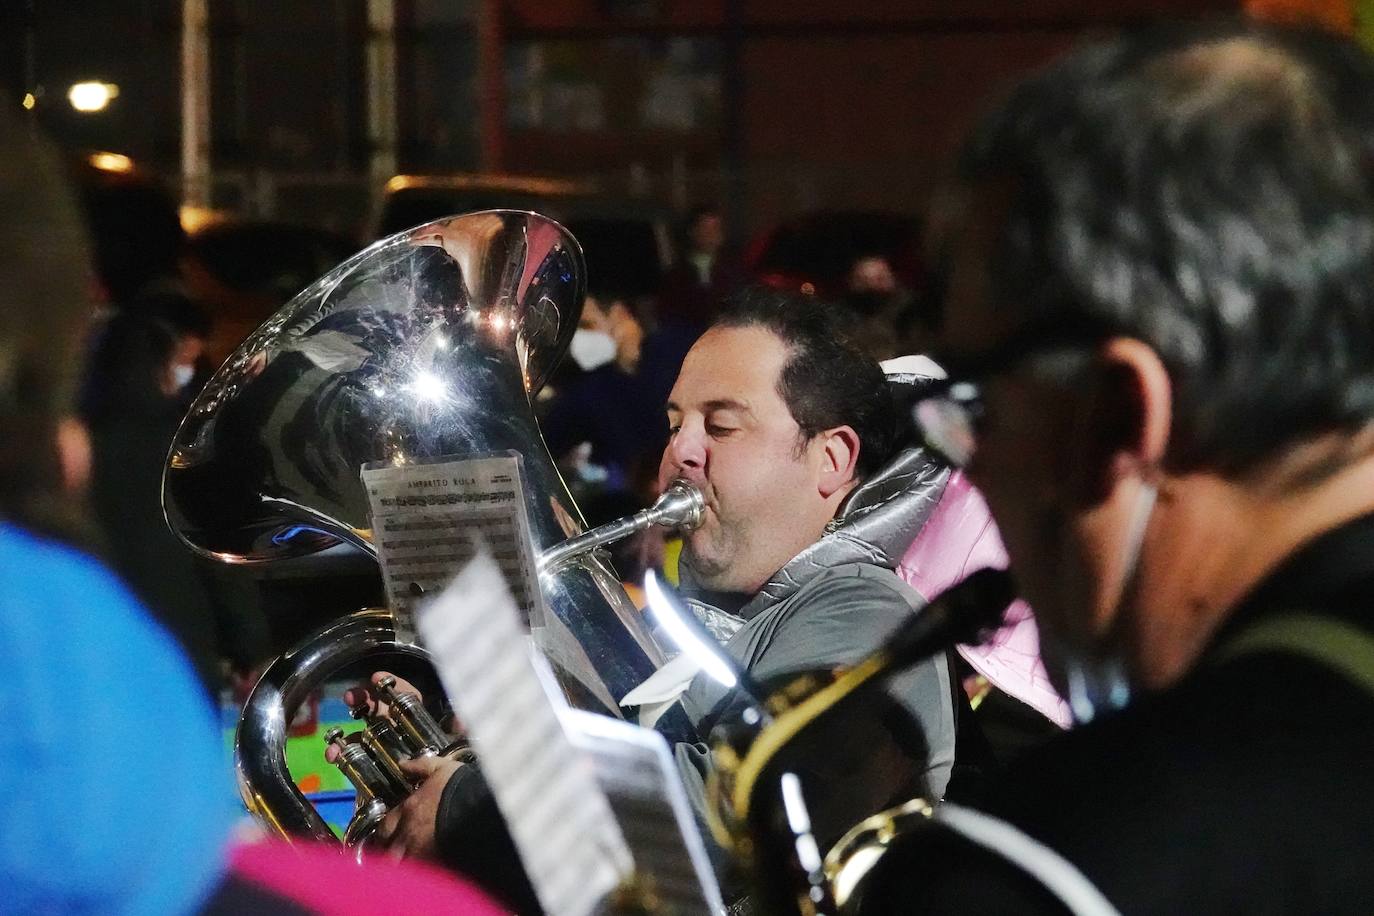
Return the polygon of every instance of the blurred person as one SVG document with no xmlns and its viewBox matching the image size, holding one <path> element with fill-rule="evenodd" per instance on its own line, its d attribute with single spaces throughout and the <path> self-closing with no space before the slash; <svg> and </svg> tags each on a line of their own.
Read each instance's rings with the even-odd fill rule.
<svg viewBox="0 0 1374 916">
<path fill-rule="evenodd" d="M 550 383 L 551 393 L 539 423 L 551 453 L 562 466 L 572 471 L 571 484 L 578 495 L 605 490 L 622 491 L 633 489 L 633 483 L 656 458 L 656 450 L 661 447 L 661 416 L 638 372 L 644 335 L 642 326 L 622 295 L 601 291 L 587 294 L 578 328 L 570 343 L 569 352 Z"/>
<path fill-rule="evenodd" d="M 1040 655 L 1038 629 L 1031 608 L 1023 601 L 1015 601 L 1006 612 L 1001 627 L 978 643 L 957 645 L 959 675 L 971 702 L 970 711 L 986 744 L 986 757 L 974 764 L 958 790 L 952 787 L 947 797 L 964 803 L 976 801 L 984 781 L 1010 761 L 1068 727 L 1072 723 L 1069 707 L 1053 688 Z M 1009 559 L 983 498 L 960 471 L 952 473 L 936 507 L 913 542 L 903 554 L 896 572 L 922 595 L 940 595 L 974 571 L 986 567 L 1005 569 Z"/>
<path fill-rule="evenodd" d="M 186 235 L 181 223 L 177 202 L 163 186 L 140 173 L 116 173 L 84 165 L 77 172 L 79 194 L 88 223 L 101 298 L 117 307 L 127 305 L 154 288 L 176 281 L 179 277 L 181 259 L 186 249 Z"/>
<path fill-rule="evenodd" d="M 11 806 L 0 834 L 0 872 L 6 880 L 0 912 L 183 913 L 195 909 L 219 879 L 221 854 L 231 815 L 220 739 L 206 698 L 196 689 L 189 666 L 118 581 L 72 544 L 86 542 L 79 493 L 90 466 L 89 439 L 70 411 L 76 385 L 76 354 L 92 314 L 85 238 L 54 157 L 7 108 L 0 106 L 0 394 L 0 664 L 5 672 L 0 698 L 8 712 L 7 739 L 0 747 L 0 785 Z M 157 734 L 156 754 L 130 735 Z"/>
<path fill-rule="evenodd" d="M 723 301 L 743 284 L 744 276 L 741 267 L 727 246 L 727 234 L 723 216 L 718 208 L 703 206 L 692 210 L 684 221 L 681 244 L 676 263 L 664 276 L 657 303 L 657 320 L 659 325 L 699 335 L 714 319 Z"/>
<path fill-rule="evenodd" d="M 900 283 L 887 257 L 876 254 L 864 254 L 855 259 L 846 277 L 846 291 L 841 303 L 846 312 L 846 321 L 850 335 L 876 359 L 885 360 L 922 349 L 921 342 L 910 338 L 909 333 L 914 326 L 915 296 Z"/>
<path fill-rule="evenodd" d="M 868 546 L 851 554 L 843 526 L 831 535 L 838 513 L 861 482 L 875 481 L 896 450 L 897 418 L 883 372 L 840 334 L 832 311 L 809 297 L 761 290 L 735 301 L 690 351 L 666 408 L 672 435 L 660 461 L 659 487 L 681 477 L 701 488 L 707 505 L 703 524 L 685 537 L 680 569 L 683 592 L 755 681 L 766 683 L 849 664 L 863 657 L 924 602 Z M 828 824 L 848 825 L 914 790 L 939 799 L 949 780 L 955 756 L 954 686 L 944 657 L 923 661 L 845 723 L 854 733 L 799 765 Z M 402 764 L 422 782 L 416 792 L 386 816 L 377 838 L 405 854 L 435 857 L 487 881 L 518 907 L 533 894 L 505 850 L 511 843 L 478 768 L 440 759 Z M 623 701 L 641 707 L 640 720 L 652 725 L 654 713 L 681 706 L 701 736 L 736 712 L 747 699 L 707 678 L 689 656 L 678 656 Z M 678 742 L 674 750 L 690 796 L 701 813 L 711 760 L 705 744 Z M 360 685 L 343 698 L 351 706 L 377 703 L 368 685 Z M 729 893 L 739 893 L 722 850 L 716 861 Z"/>
<path fill-rule="evenodd" d="M 934 826 L 897 842 L 863 888 L 862 912 L 1364 913 L 1374 899 L 1374 796 L 1350 781 L 1374 764 L 1374 84 L 1374 62 L 1339 36 L 1230 25 L 1153 30 L 1086 46 L 1024 82 L 972 133 L 960 165 L 963 212 L 944 235 L 947 300 L 937 353 L 951 376 L 941 396 L 916 408 L 928 440 L 961 465 L 988 499 L 1025 596 L 1036 610 L 1049 671 L 1081 725 L 1025 758 L 987 794 L 984 811 L 944 808 Z"/>
<path fill-rule="evenodd" d="M 93 448 L 92 504 L 110 563 L 185 647 L 212 697 L 224 686 L 221 669 L 227 657 L 240 675 L 260 663 L 269 651 L 266 622 L 248 585 L 212 570 L 185 548 L 163 519 L 160 481 L 170 445 L 185 411 L 211 373 L 204 349 L 212 327 L 208 314 L 188 293 L 179 271 L 186 244 L 175 203 L 162 187 L 142 177 L 87 172 L 82 174 L 82 201 L 95 247 L 95 260 L 107 305 L 93 331 L 80 397 L 81 416 L 91 433 Z"/>
<path fill-rule="evenodd" d="M 118 579 L 88 553 L 81 490 L 90 466 L 88 437 L 73 412 L 79 349 L 92 315 L 86 240 L 55 155 L 0 105 L 0 361 L 0 671 L 0 700 L 7 712 L 6 739 L 0 746 L 0 785 L 8 805 L 0 836 L 1 913 L 96 913 L 117 916 L 177 916 L 181 914 L 359 914 L 423 910 L 491 914 L 502 912 L 473 890 L 447 876 L 406 863 L 373 863 L 363 870 L 331 850 L 229 842 L 234 807 L 217 716 L 195 684 L 195 673 L 175 643 Z"/>
<path fill-rule="evenodd" d="M 875 254 L 865 254 L 857 257 L 852 264 L 846 278 L 846 286 L 849 293 L 856 294 L 870 293 L 885 296 L 889 296 L 899 291 L 899 283 L 896 275 L 886 257 Z"/>
<path fill-rule="evenodd" d="M 0 747 L 0 784 L 10 805 L 0 836 L 0 872 L 6 880 L 0 912 L 189 913 L 208 897 L 222 870 L 220 859 L 231 817 L 227 775 L 214 717 L 185 660 L 115 578 L 73 545 L 87 542 L 78 494 L 90 467 L 89 445 L 83 426 L 70 414 L 77 381 L 76 355 L 94 309 L 87 293 L 91 278 L 80 220 L 51 152 L 0 105 L 0 425 L 0 662 L 5 673 L 0 698 L 8 712 L 7 739 Z M 156 734 L 156 753 L 135 737 Z"/>
<path fill-rule="evenodd" d="M 1054 689 L 1040 655 L 1038 629 L 1032 610 L 1022 599 L 1008 607 L 1000 627 L 977 643 L 956 645 L 960 674 L 991 758 L 981 761 L 991 770 L 1072 723 L 1068 706 Z M 1006 550 L 985 500 L 960 469 L 951 472 L 937 503 L 896 567 L 899 576 L 923 595 L 940 595 L 980 568 L 1006 569 L 1008 562 Z M 921 380 L 905 389 L 898 409 L 908 414 L 927 386 L 937 385 L 948 376 L 938 364 L 923 355 L 906 355 L 881 363 L 890 380 L 907 376 Z M 969 801 L 972 796 L 951 794 L 957 800 Z"/>
<path fill-rule="evenodd" d="M 220 621 L 206 579 L 195 558 L 164 521 L 161 499 L 161 479 L 170 445 L 190 400 L 185 390 L 195 370 L 191 357 L 200 339 L 194 331 L 183 332 L 172 322 L 148 310 L 135 313 L 120 311 L 107 314 L 97 333 L 87 366 L 80 412 L 92 442 L 91 502 L 111 564 L 183 645 L 196 665 L 206 691 L 218 697 L 221 656 Z"/>
</svg>

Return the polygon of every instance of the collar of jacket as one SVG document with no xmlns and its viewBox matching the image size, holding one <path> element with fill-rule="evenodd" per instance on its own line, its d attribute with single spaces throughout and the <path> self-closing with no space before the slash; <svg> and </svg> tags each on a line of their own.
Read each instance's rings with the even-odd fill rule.
<svg viewBox="0 0 1374 916">
<path fill-rule="evenodd" d="M 697 584 L 685 559 L 680 568 L 680 589 L 699 618 L 718 634 L 728 628 L 718 615 L 746 621 L 792 596 L 815 577 L 830 568 L 857 562 L 894 569 L 933 511 L 942 494 L 951 471 L 919 447 L 906 448 L 849 495 L 825 534 L 777 571 L 752 597 L 708 593 Z"/>
</svg>

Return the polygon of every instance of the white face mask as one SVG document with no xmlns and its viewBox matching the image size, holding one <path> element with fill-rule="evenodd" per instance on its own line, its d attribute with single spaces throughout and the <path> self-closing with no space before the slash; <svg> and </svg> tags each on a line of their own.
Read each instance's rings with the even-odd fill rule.
<svg viewBox="0 0 1374 916">
<path fill-rule="evenodd" d="M 605 332 L 582 329 L 578 329 L 573 336 L 569 349 L 570 354 L 579 367 L 585 371 L 590 371 L 612 362 L 617 355 L 617 347 L 613 338 Z"/>
<path fill-rule="evenodd" d="M 195 374 L 195 370 L 194 366 L 186 364 L 177 364 L 172 367 L 172 376 L 175 389 L 179 391 L 189 384 Z"/>
</svg>

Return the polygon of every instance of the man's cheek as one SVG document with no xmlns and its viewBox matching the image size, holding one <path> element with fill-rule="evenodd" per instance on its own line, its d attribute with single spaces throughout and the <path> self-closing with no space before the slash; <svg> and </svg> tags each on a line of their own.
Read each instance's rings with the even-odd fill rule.
<svg viewBox="0 0 1374 916">
<path fill-rule="evenodd" d="M 660 493 L 665 490 L 674 477 L 675 473 L 675 468 L 666 449 L 661 457 L 657 480 L 658 489 Z"/>
<path fill-rule="evenodd" d="M 1061 697 L 1068 698 L 1068 657 L 1062 640 L 1053 624 L 1042 619 L 1037 614 L 1037 622 L 1039 638 L 1039 653 L 1053 687 Z"/>
<path fill-rule="evenodd" d="M 1045 571 L 1047 564 L 1044 535 L 1032 520 L 1029 507 L 1016 491 L 1015 478 L 1006 475 L 991 477 L 984 483 L 970 474 L 970 478 L 983 494 L 1009 559 L 1009 567 L 1016 579 L 1022 594 L 1035 605 L 1031 593 L 1041 591 L 1036 580 Z M 1013 482 L 1004 489 L 1003 484 Z"/>
</svg>

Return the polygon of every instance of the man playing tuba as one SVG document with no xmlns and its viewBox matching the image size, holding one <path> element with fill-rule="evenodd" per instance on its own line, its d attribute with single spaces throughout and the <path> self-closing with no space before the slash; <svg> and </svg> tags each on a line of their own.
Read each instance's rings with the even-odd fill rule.
<svg viewBox="0 0 1374 916">
<path fill-rule="evenodd" d="M 681 477 L 701 489 L 706 506 L 704 522 L 686 537 L 682 559 L 683 591 L 724 641 L 725 649 L 757 683 L 781 680 L 798 673 L 846 666 L 862 658 L 924 601 L 891 570 L 909 535 L 885 563 L 883 549 L 848 552 L 826 533 L 840 524 L 855 488 L 873 479 L 895 451 L 897 423 L 886 379 L 876 363 L 846 341 L 823 305 L 806 296 L 756 291 L 741 298 L 713 324 L 689 352 L 666 406 L 671 433 L 660 467 L 660 487 Z M 893 729 L 892 746 L 905 765 L 866 771 L 861 759 L 873 756 L 873 743 L 861 727 L 805 767 L 839 830 L 901 796 L 942 797 L 954 763 L 955 689 L 945 657 L 921 665 L 901 680 L 863 728 Z M 475 823 L 492 823 L 496 812 L 475 768 L 433 759 L 405 764 L 422 781 L 415 793 L 390 812 L 376 839 L 405 854 L 436 855 L 451 864 L 499 883 L 510 879 L 510 847 L 464 841 Z M 627 699 L 666 706 L 679 703 L 703 737 L 740 699 L 680 660 L 673 661 Z M 679 743 L 675 751 L 690 795 L 700 810 L 709 761 L 704 744 Z M 929 511 L 945 478 L 943 470 L 926 463 L 916 486 L 926 488 L 919 511 Z M 364 687 L 345 696 L 353 704 L 376 702 Z M 512 900 L 530 899 L 508 885 L 502 888 Z M 894 710 L 906 724 L 892 727 Z"/>
</svg>

